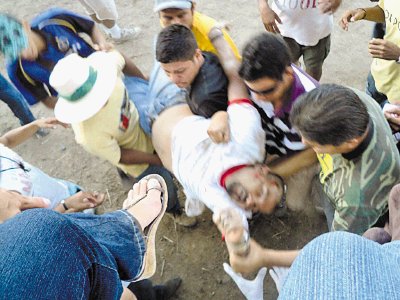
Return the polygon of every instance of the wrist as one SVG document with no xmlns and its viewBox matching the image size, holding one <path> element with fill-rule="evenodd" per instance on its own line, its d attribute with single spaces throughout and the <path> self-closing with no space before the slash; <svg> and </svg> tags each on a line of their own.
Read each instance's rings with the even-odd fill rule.
<svg viewBox="0 0 400 300">
<path fill-rule="evenodd" d="M 363 17 L 360 19 L 362 20 L 366 18 L 367 14 L 367 13 L 366 9 L 362 8 L 357 8 L 357 10 L 359 10 L 363 11 Z"/>
</svg>

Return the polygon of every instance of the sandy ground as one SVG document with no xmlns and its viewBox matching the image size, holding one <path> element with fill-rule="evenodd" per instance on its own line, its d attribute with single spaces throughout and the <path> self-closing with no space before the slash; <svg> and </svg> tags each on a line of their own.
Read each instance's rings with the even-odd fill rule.
<svg viewBox="0 0 400 300">
<path fill-rule="evenodd" d="M 199 225 L 194 229 L 185 229 L 175 225 L 172 218 L 164 217 L 158 235 L 158 268 L 153 280 L 158 283 L 177 276 L 183 277 L 183 283 L 175 299 L 243 299 L 242 295 L 222 269 L 222 263 L 228 259 L 226 248 L 211 221 L 211 214 L 207 211 L 199 219 Z M 72 129 L 57 129 L 43 139 L 33 138 L 16 149 L 25 159 L 53 176 L 77 182 L 86 189 L 103 191 L 107 193 L 107 201 L 99 211 L 104 212 L 120 207 L 127 191 L 121 184 L 115 169 L 110 164 L 90 155 L 74 142 Z M 372 25 L 364 22 L 351 26 L 350 32 L 343 32 L 336 24 L 333 34 L 331 52 L 324 66 L 323 82 L 332 82 L 363 89 L 371 60 L 366 49 Z M 287 249 L 300 248 L 313 238 L 326 230 L 326 224 L 321 216 L 290 213 L 287 217 L 280 219 L 273 217 L 261 217 L 253 221 L 251 228 L 251 235 L 264 246 L 279 249 Z M 119 9 L 121 25 L 133 24 L 142 27 L 143 31 L 139 39 L 116 46 L 122 51 L 131 57 L 146 74 L 150 72 L 153 59 L 152 45 L 154 35 L 159 29 L 158 17 L 152 12 L 153 0 L 116 0 Z M 256 33 L 263 31 L 255 1 L 241 0 L 221 0 L 219 1 L 201 1 L 198 6 L 198 10 L 217 19 L 232 23 L 231 35 L 240 47 Z M 0 10 L 28 20 L 37 13 L 55 5 L 83 13 L 83 9 L 78 1 L 57 1 L 41 0 L 31 1 L 16 0 L 0 2 Z M 18 122 L 6 105 L 0 102 L 0 131 L 4 132 L 18 126 Z M 276 299 L 277 293 L 269 274 L 265 280 L 264 299 Z M 347 1 L 335 15 L 335 25 L 342 11 L 347 7 L 362 7 L 370 4 L 369 1 Z M 37 116 L 51 116 L 53 113 L 40 104 L 32 109 Z M 1 73 L 5 74 L 2 61 Z"/>
</svg>

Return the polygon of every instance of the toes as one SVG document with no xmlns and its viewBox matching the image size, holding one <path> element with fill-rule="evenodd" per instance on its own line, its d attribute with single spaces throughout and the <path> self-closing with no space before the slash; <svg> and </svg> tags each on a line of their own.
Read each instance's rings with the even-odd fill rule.
<svg viewBox="0 0 400 300">
<path fill-rule="evenodd" d="M 146 195 L 147 191 L 147 189 L 148 181 L 146 180 L 140 180 L 138 184 L 139 184 L 139 195 L 142 196 Z"/>
<path fill-rule="evenodd" d="M 161 185 L 158 180 L 157 180 L 153 178 L 152 178 L 150 179 L 149 180 L 147 185 L 147 189 L 153 188 L 156 187 L 161 187 Z"/>
</svg>

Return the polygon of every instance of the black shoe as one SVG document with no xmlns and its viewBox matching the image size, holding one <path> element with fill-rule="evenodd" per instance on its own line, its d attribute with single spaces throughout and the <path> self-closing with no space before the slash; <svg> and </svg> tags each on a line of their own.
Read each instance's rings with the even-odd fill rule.
<svg viewBox="0 0 400 300">
<path fill-rule="evenodd" d="M 174 296 L 179 287 L 180 287 L 182 281 L 183 280 L 179 277 L 167 281 L 164 285 L 158 285 L 154 287 L 155 294 L 156 298 L 156 300 L 167 300 Z"/>
<path fill-rule="evenodd" d="M 176 292 L 179 287 L 180 287 L 182 280 L 180 277 L 178 277 L 168 281 L 163 285 L 158 285 L 153 287 L 151 280 L 146 279 L 137 282 L 133 282 L 129 284 L 127 288 L 135 295 L 138 300 L 167 300 L 171 298 Z"/>
</svg>

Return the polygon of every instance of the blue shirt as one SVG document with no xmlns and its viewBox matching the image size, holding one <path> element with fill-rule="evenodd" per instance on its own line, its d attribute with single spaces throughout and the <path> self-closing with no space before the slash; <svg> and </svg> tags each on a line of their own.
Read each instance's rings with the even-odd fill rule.
<svg viewBox="0 0 400 300">
<path fill-rule="evenodd" d="M 49 96 L 57 96 L 57 92 L 49 85 L 49 77 L 56 63 L 70 53 L 75 52 L 85 58 L 95 51 L 84 39 L 79 36 L 79 33 L 85 33 L 90 36 L 92 33 L 94 22 L 88 18 L 63 9 L 55 8 L 47 11 L 37 16 L 31 23 L 31 29 L 42 36 L 45 40 L 47 47 L 38 57 L 35 61 L 29 61 L 20 58 L 8 63 L 7 70 L 10 79 L 31 105 L 45 99 Z"/>
</svg>

